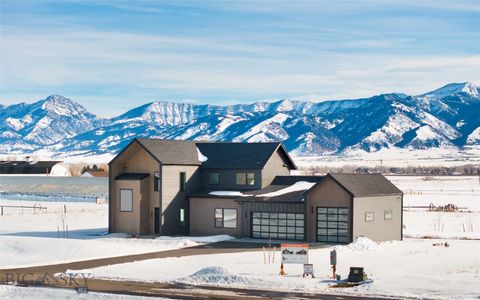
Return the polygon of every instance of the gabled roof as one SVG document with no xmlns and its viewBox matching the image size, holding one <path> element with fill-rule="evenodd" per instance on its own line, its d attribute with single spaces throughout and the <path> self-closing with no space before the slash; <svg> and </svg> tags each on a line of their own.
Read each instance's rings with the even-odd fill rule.
<svg viewBox="0 0 480 300">
<path fill-rule="evenodd" d="M 296 166 L 281 143 L 277 142 L 273 143 L 236 143 L 214 142 L 197 142 L 196 144 L 202 154 L 209 159 L 202 164 L 202 168 L 211 169 L 262 169 L 271 157 L 277 150 L 281 152 L 284 159 L 291 169 L 296 169 Z"/>
<path fill-rule="evenodd" d="M 198 159 L 198 155 L 195 143 L 194 141 L 174 140 L 153 139 L 143 138 L 135 138 L 154 158 L 166 165 L 201 165 L 201 163 Z"/>
<path fill-rule="evenodd" d="M 373 174 L 327 174 L 326 177 L 330 177 L 340 185 L 354 196 L 357 197 L 378 196 L 382 195 L 403 194 L 403 192 L 390 182 L 386 177 L 379 173 Z"/>
<path fill-rule="evenodd" d="M 286 150 L 281 143 L 238 143 L 216 142 L 202 142 L 183 140 L 171 140 L 140 138 L 135 138 L 132 142 L 123 149 L 110 163 L 111 163 L 125 151 L 132 143 L 137 143 L 142 147 L 159 162 L 165 165 L 197 165 L 207 169 L 262 169 L 275 152 L 279 152 L 286 165 L 293 169 L 297 168 L 293 161 Z M 208 158 L 205 162 L 199 161 L 200 152 L 204 156 Z"/>
</svg>

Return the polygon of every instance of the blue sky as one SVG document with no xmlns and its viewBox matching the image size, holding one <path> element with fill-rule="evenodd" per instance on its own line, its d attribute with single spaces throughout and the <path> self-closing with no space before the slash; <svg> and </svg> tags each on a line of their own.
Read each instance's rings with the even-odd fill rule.
<svg viewBox="0 0 480 300">
<path fill-rule="evenodd" d="M 105 116 L 112 116 L 149 101 L 163 100 L 218 104 L 242 103 L 283 98 L 305 99 L 315 101 L 365 97 L 387 92 L 423 93 L 451 82 L 471 81 L 478 84 L 480 80 L 480 6 L 477 1 L 244 1 L 85 1 L 0 0 L 0 97 L 2 104 L 36 101 L 52 94 L 59 94 L 79 102 L 92 112 Z"/>
</svg>

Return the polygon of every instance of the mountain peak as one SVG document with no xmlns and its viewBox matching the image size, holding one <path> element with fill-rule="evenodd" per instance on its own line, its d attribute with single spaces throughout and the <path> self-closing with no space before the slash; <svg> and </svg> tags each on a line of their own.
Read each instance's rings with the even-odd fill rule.
<svg viewBox="0 0 480 300">
<path fill-rule="evenodd" d="M 86 113 L 89 114 L 83 106 L 67 98 L 60 95 L 53 94 L 49 96 L 44 100 L 41 101 L 41 109 L 45 110 L 49 112 L 57 115 L 70 116 L 78 116 Z"/>
<path fill-rule="evenodd" d="M 480 91 L 480 87 L 474 83 L 468 82 L 461 83 L 451 83 L 433 91 L 426 93 L 420 96 L 424 96 L 433 97 L 431 96 L 442 98 L 449 95 L 461 93 L 465 93 L 473 97 L 479 97 Z"/>
</svg>

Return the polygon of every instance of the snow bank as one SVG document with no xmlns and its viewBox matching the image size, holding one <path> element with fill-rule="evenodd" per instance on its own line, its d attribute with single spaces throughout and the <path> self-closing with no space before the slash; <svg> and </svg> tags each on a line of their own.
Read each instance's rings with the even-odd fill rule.
<svg viewBox="0 0 480 300">
<path fill-rule="evenodd" d="M 314 185 L 317 183 L 313 182 L 299 181 L 292 185 L 280 190 L 274 192 L 263 194 L 255 195 L 258 197 L 272 197 L 281 195 L 297 191 L 308 190 Z"/>
<path fill-rule="evenodd" d="M 208 193 L 211 195 L 220 196 L 236 196 L 240 197 L 247 196 L 249 196 L 244 194 L 239 191 L 213 191 Z"/>
<path fill-rule="evenodd" d="M 212 243 L 230 240 L 236 239 L 234 237 L 227 235 L 216 235 L 214 236 L 182 237 L 161 236 L 155 239 L 155 240 L 164 242 L 163 243 L 172 247 L 178 247 L 180 248 L 191 247 L 207 243 Z"/>
<path fill-rule="evenodd" d="M 226 285 L 247 286 L 257 285 L 263 281 L 249 276 L 243 276 L 230 273 L 227 268 L 218 266 L 209 266 L 201 269 L 190 276 L 176 280 L 176 282 L 193 285 Z"/>
<path fill-rule="evenodd" d="M 379 244 L 373 241 L 366 237 L 359 237 L 354 242 L 344 246 L 336 246 L 332 248 L 339 249 L 348 249 L 354 251 L 374 251 L 379 249 Z"/>
</svg>

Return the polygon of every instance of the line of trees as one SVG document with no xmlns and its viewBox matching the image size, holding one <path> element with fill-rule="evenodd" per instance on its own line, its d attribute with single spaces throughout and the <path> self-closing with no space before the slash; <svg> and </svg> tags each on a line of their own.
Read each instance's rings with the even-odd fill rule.
<svg viewBox="0 0 480 300">
<path fill-rule="evenodd" d="M 378 173 L 394 175 L 480 175 L 480 165 L 470 164 L 468 165 L 448 167 L 442 166 L 415 166 L 399 167 L 377 166 L 373 167 L 353 165 L 346 165 L 337 167 L 321 166 L 317 166 L 301 167 L 300 169 L 302 173 L 308 175 L 332 173 L 356 173 L 361 174 L 374 173 Z"/>
</svg>

